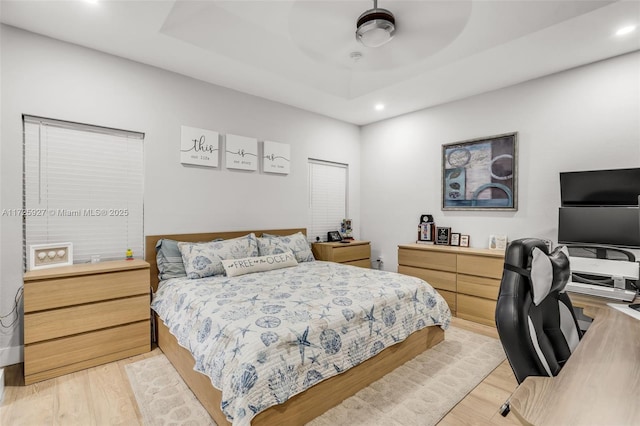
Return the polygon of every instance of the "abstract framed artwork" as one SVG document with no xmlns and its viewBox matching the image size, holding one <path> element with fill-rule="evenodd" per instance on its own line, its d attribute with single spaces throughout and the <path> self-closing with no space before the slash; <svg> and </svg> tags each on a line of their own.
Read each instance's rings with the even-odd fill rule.
<svg viewBox="0 0 640 426">
<path fill-rule="evenodd" d="M 442 210 L 490 210 L 517 211 L 517 132 L 503 134 L 442 145 Z"/>
</svg>

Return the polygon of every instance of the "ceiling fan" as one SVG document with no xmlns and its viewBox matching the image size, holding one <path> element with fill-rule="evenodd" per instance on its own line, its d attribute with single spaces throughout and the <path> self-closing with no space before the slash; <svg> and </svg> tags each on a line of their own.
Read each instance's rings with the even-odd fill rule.
<svg viewBox="0 0 640 426">
<path fill-rule="evenodd" d="M 408 72 L 412 72 L 410 67 L 425 61 L 451 43 L 465 27 L 471 13 L 471 0 L 431 0 L 427 1 L 399 0 L 389 2 L 366 0 L 332 1 L 320 0 L 297 0 L 292 2 L 288 18 L 287 36 L 302 53 L 322 66 L 328 66 L 339 72 L 377 72 L 404 68 Z M 384 9 L 388 2 L 393 12 Z M 354 87 L 364 80 L 359 80 L 350 86 Z"/>
<path fill-rule="evenodd" d="M 356 39 L 366 47 L 379 47 L 390 41 L 395 33 L 395 17 L 389 10 L 377 7 L 377 0 L 373 0 L 374 5 L 373 9 L 370 9 L 361 14 L 357 21 Z"/>
</svg>

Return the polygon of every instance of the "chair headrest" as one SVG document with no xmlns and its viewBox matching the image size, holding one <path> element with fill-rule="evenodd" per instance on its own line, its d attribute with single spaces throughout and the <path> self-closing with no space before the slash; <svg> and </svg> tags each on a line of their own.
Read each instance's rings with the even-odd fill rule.
<svg viewBox="0 0 640 426">
<path fill-rule="evenodd" d="M 558 247 L 549 254 L 546 244 L 540 239 L 527 238 L 513 241 L 508 245 L 505 255 L 505 264 L 513 266 L 517 270 L 523 270 L 522 274 L 529 278 L 531 285 L 532 298 L 535 305 L 539 305 L 550 293 L 563 291 L 570 277 L 569 254 L 565 246 Z"/>
<path fill-rule="evenodd" d="M 569 253 L 565 246 L 561 246 L 552 251 L 549 255 L 537 247 L 532 250 L 531 278 L 532 296 L 534 305 L 539 305 L 550 293 L 563 291 L 570 277 Z"/>
</svg>

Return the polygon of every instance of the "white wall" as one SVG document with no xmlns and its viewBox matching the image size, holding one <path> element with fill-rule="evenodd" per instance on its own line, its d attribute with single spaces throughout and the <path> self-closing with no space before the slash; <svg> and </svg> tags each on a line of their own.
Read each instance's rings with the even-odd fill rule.
<svg viewBox="0 0 640 426">
<path fill-rule="evenodd" d="M 559 172 L 564 171 L 634 167 L 640 167 L 640 52 L 627 55 L 452 103 L 424 110 L 365 126 L 361 131 L 362 236 L 372 241 L 373 256 L 383 255 L 386 270 L 397 270 L 397 245 L 416 241 L 419 214 L 433 213 L 437 226 L 452 227 L 453 232 L 469 234 L 472 247 L 487 247 L 489 234 L 506 234 L 510 240 L 523 237 L 541 237 L 557 241 L 558 209 L 560 205 Z M 441 212 L 441 144 L 504 133 L 519 131 L 518 212 Z"/>
<path fill-rule="evenodd" d="M 156 68 L 36 35 L 3 25 L 1 31 L 1 147 L 0 202 L 3 209 L 20 208 L 22 204 L 22 155 L 21 114 L 28 114 L 136 131 L 145 132 L 145 234 L 182 233 L 265 228 L 307 227 L 307 161 L 310 157 L 349 164 L 350 212 L 358 236 L 360 193 L 359 130 L 356 126 L 281 104 L 209 84 Z M 287 176 L 180 165 L 179 158 L 181 124 L 291 144 L 292 156 L 291 173 Z M 0 314 L 12 309 L 14 295 L 22 284 L 22 218 L 5 216 L 1 218 L 0 295 Z M 0 330 L 0 366 L 20 362 L 21 324 L 10 330 Z"/>
</svg>

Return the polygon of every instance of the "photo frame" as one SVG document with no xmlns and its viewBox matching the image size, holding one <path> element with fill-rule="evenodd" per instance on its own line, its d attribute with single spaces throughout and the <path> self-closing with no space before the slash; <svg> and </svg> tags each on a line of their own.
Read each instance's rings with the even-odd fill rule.
<svg viewBox="0 0 640 426">
<path fill-rule="evenodd" d="M 436 230 L 436 237 L 435 244 L 440 245 L 450 245 L 451 229 L 450 227 L 437 227 Z"/>
<path fill-rule="evenodd" d="M 461 235 L 460 238 L 460 247 L 469 247 L 470 243 L 470 239 L 469 235 Z"/>
<path fill-rule="evenodd" d="M 460 246 L 460 240 L 461 234 L 459 233 L 451 233 L 450 244 L 452 246 Z"/>
<path fill-rule="evenodd" d="M 329 231 L 327 234 L 327 241 L 330 242 L 338 242 L 342 241 L 342 237 L 339 231 Z"/>
<path fill-rule="evenodd" d="M 418 241 L 425 241 L 430 242 L 434 241 L 434 234 L 435 228 L 433 223 L 428 222 L 422 223 L 418 225 Z"/>
<path fill-rule="evenodd" d="M 517 147 L 518 133 L 514 132 L 442 145 L 442 210 L 484 210 L 517 211 Z"/>
<path fill-rule="evenodd" d="M 29 245 L 28 271 L 64 266 L 69 266 L 73 264 L 73 246 L 71 242 L 65 242 L 63 243 L 57 243 Z"/>
<path fill-rule="evenodd" d="M 432 215 L 428 214 L 422 214 L 420 217 L 420 221 L 418 227 L 418 241 L 429 242 L 433 242 L 435 239 L 435 225 L 434 220 Z"/>
<path fill-rule="evenodd" d="M 489 238 L 489 249 L 504 250 L 506 249 L 507 243 L 507 236 L 505 235 L 490 235 Z"/>
</svg>

